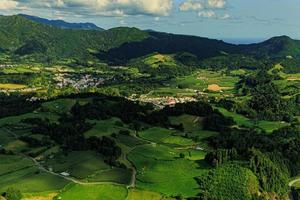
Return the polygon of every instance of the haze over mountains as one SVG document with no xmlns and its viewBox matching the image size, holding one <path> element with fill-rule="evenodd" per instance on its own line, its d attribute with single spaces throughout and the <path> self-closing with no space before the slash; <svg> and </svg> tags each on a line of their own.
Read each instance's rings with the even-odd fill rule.
<svg viewBox="0 0 300 200">
<path fill-rule="evenodd" d="M 195 55 L 200 60 L 221 55 L 236 54 L 240 54 L 252 56 L 256 58 L 284 58 L 288 56 L 296 58 L 300 56 L 300 41 L 294 40 L 286 36 L 275 37 L 261 43 L 245 45 L 240 45 L 230 44 L 223 41 L 194 36 L 179 35 L 152 31 L 143 31 L 136 28 L 114 28 L 103 32 L 102 29 L 92 30 L 80 30 L 87 29 L 86 26 L 69 25 L 68 27 L 76 27 L 77 30 L 66 28 L 57 28 L 53 21 L 41 20 L 38 18 L 19 15 L 17 16 L 0 16 L 0 48 L 18 55 L 43 55 L 52 56 L 57 58 L 80 57 L 86 57 L 96 55 L 100 58 L 108 60 L 115 63 L 125 63 L 132 59 L 156 52 L 166 54 L 172 54 L 182 52 L 187 52 Z M 48 22 L 53 24 L 51 26 L 46 25 Z"/>
</svg>

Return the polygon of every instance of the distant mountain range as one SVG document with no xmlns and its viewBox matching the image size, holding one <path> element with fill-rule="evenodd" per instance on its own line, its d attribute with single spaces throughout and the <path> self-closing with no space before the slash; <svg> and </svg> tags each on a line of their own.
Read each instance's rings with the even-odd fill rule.
<svg viewBox="0 0 300 200">
<path fill-rule="evenodd" d="M 296 58 L 300 58 L 300 41 L 292 39 L 286 36 L 275 37 L 260 43 L 245 45 L 240 45 L 230 44 L 223 41 L 194 36 L 180 35 L 150 31 L 143 31 L 136 28 L 116 28 L 104 31 L 90 30 L 77 30 L 67 28 L 63 28 L 39 22 L 23 15 L 19 16 L 0 16 L 0 49 L 23 56 L 24 55 L 36 55 L 37 58 L 49 57 L 53 57 L 57 59 L 66 58 L 85 58 L 96 55 L 99 59 L 104 59 L 117 64 L 123 64 L 132 59 L 144 56 L 155 52 L 163 54 L 174 54 L 182 52 L 193 54 L 200 60 L 218 56 L 231 55 L 244 55 L 251 56 L 258 59 L 273 59 L 291 57 Z"/>
<path fill-rule="evenodd" d="M 19 14 L 19 16 L 21 16 L 33 21 L 36 22 L 52 26 L 65 29 L 71 29 L 88 30 L 95 30 L 101 31 L 105 30 L 101 28 L 92 23 L 71 23 L 61 20 L 51 20 L 34 16 L 23 14 Z"/>
</svg>

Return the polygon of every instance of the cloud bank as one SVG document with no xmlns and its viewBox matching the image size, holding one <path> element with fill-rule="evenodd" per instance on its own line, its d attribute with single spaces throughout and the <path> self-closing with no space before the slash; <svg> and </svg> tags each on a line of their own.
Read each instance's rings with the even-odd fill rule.
<svg viewBox="0 0 300 200">
<path fill-rule="evenodd" d="M 84 15 L 107 16 L 115 16 L 138 15 L 163 16 L 168 16 L 172 8 L 173 4 L 173 0 L 37 0 L 1 0 L 0 9 L 17 9 L 21 8 L 36 9 L 50 9 L 55 11 L 59 11 L 72 14 Z"/>
</svg>

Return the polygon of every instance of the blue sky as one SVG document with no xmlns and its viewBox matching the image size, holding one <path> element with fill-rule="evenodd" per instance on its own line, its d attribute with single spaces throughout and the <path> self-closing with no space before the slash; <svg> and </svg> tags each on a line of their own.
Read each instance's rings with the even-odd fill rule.
<svg viewBox="0 0 300 200">
<path fill-rule="evenodd" d="M 264 39 L 275 36 L 282 35 L 288 35 L 294 38 L 300 39 L 300 0 L 0 0 L 0 13 L 7 15 L 19 13 L 24 13 L 52 19 L 62 19 L 72 22 L 92 22 L 103 28 L 108 29 L 113 27 L 124 26 L 137 27 L 143 29 L 152 29 L 167 32 L 202 36 L 221 39 Z"/>
</svg>

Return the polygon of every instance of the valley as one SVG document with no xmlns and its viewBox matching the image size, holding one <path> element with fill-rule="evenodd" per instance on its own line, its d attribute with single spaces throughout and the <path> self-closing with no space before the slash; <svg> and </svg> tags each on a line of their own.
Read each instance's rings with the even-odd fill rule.
<svg viewBox="0 0 300 200">
<path fill-rule="evenodd" d="M 95 30 L 60 28 L 33 21 L 21 15 L 13 16 L 0 16 L 0 193 L 5 199 L 11 193 L 25 200 L 177 200 L 274 200 L 284 200 L 300 194 L 298 177 L 300 173 L 299 153 L 300 149 L 300 58 L 300 42 L 285 36 L 275 37 L 261 43 L 248 45 L 236 45 L 206 38 L 171 34 L 123 27 L 106 30 Z"/>
</svg>

